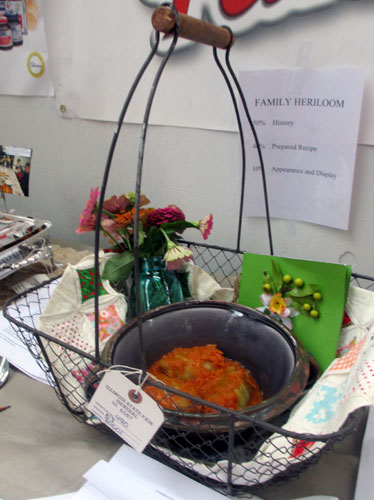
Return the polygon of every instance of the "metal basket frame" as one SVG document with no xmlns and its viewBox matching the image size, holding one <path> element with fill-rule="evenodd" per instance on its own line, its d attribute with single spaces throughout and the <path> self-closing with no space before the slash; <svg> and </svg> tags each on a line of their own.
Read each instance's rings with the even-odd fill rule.
<svg viewBox="0 0 374 500">
<path fill-rule="evenodd" d="M 239 497 L 248 493 L 254 493 L 283 484 L 297 477 L 312 464 L 316 463 L 322 455 L 331 451 L 334 445 L 356 429 L 365 411 L 364 407 L 349 415 L 346 421 L 339 431 L 324 435 L 317 435 L 292 432 L 281 428 L 288 418 L 289 410 L 269 423 L 252 417 L 248 417 L 204 401 L 207 406 L 215 407 L 227 421 L 230 428 L 229 432 L 207 436 L 206 432 L 201 433 L 194 427 L 174 432 L 162 426 L 145 450 L 146 454 L 197 480 L 210 487 Z M 86 410 L 87 401 L 75 392 L 77 388 L 68 385 L 59 369 L 51 360 L 47 352 L 47 348 L 64 355 L 77 355 L 76 364 L 77 368 L 86 367 L 89 373 L 94 375 L 97 368 L 104 369 L 109 367 L 108 363 L 38 330 L 38 319 L 50 297 L 49 286 L 54 284 L 59 278 L 54 278 L 47 283 L 37 286 L 10 299 L 4 307 L 4 314 L 46 375 L 47 380 L 62 403 L 77 420 L 103 432 L 112 434 L 109 428 L 97 421 L 95 417 Z M 268 471 L 263 472 L 261 461 L 264 457 L 260 450 L 262 444 L 269 439 L 276 443 L 281 437 L 286 438 L 286 446 L 282 441 L 283 455 L 288 458 L 299 443 L 319 442 L 306 459 L 301 456 L 297 462 L 285 467 L 284 460 L 267 457 L 272 464 L 270 478 Z M 214 275 L 213 268 L 220 270 L 221 251 L 219 247 L 206 245 L 202 247 L 197 243 L 188 243 L 198 254 L 197 259 Z M 250 466 L 244 465 L 242 469 L 243 477 L 249 469 L 251 476 L 244 485 L 235 470 L 235 464 L 240 463 L 241 454 L 250 462 Z M 374 280 L 367 276 L 354 274 L 351 279 L 356 285 L 374 289 Z M 235 250 L 223 249 L 227 257 L 231 254 L 235 267 L 239 255 Z M 231 275 L 218 275 L 216 280 L 226 281 L 232 279 Z M 237 423 L 248 422 L 249 427 L 243 430 L 236 428 Z M 203 473 L 194 467 L 194 461 L 205 466 Z M 251 461 L 256 454 L 258 471 Z M 170 393 L 183 394 L 174 389 L 170 389 Z"/>
<path fill-rule="evenodd" d="M 351 414 L 339 431 L 324 435 L 299 434 L 281 428 L 288 416 L 288 411 L 272 422 L 261 421 L 204 401 L 204 405 L 209 406 L 219 412 L 227 422 L 230 432 L 211 434 L 201 432 L 194 426 L 182 431 L 161 427 L 145 450 L 147 454 L 209 486 L 230 495 L 240 496 L 289 481 L 320 458 L 322 454 L 330 451 L 335 443 L 343 439 L 356 428 L 364 412 L 360 409 Z M 64 377 L 61 367 L 66 356 L 74 358 L 77 368 L 86 370 L 88 376 L 95 376 L 97 370 L 109 368 L 109 364 L 102 360 L 99 347 L 99 302 L 98 298 L 100 231 L 97 226 L 95 234 L 95 354 L 91 355 L 37 329 L 39 317 L 50 297 L 50 290 L 56 278 L 47 283 L 33 288 L 9 300 L 4 308 L 4 314 L 38 363 L 62 403 L 76 419 L 104 432 L 112 432 L 86 409 L 87 400 Z M 243 252 L 240 245 L 246 162 L 243 131 L 235 95 L 229 76 L 237 90 L 256 143 L 262 174 L 270 254 L 273 255 L 273 249 L 264 164 L 258 138 L 239 84 L 229 60 L 230 46 L 225 55 L 226 70 L 218 59 L 217 50 L 213 48 L 213 56 L 227 84 L 237 117 L 242 153 L 242 179 L 237 240 L 235 249 L 187 241 L 183 242 L 195 251 L 195 263 L 211 274 L 220 285 L 233 287 L 241 271 Z M 134 267 L 136 290 L 137 310 L 140 310 L 138 227 L 139 203 L 144 151 L 150 111 L 160 77 L 175 47 L 178 37 L 178 22 L 169 49 L 162 58 L 151 89 L 145 111 L 140 140 L 136 182 L 134 248 L 135 263 Z M 100 221 L 110 168 L 118 138 L 127 110 L 140 80 L 158 49 L 159 33 L 155 32 L 155 42 L 150 53 L 135 79 L 122 109 L 109 151 L 104 173 L 98 207 L 98 219 Z M 374 278 L 353 273 L 352 279 L 356 285 L 374 290 Z M 286 460 L 297 446 L 304 447 L 308 452 L 290 465 Z M 262 445 L 270 441 L 278 453 L 277 458 L 262 451 Z M 142 335 L 142 315 L 137 317 L 140 347 L 144 352 Z M 167 387 L 169 394 L 179 394 L 196 403 L 201 400 Z M 48 354 L 51 350 L 61 364 L 52 361 Z M 146 368 L 143 355 L 142 369 L 145 376 Z M 307 450 L 310 442 L 315 443 L 312 449 Z M 242 423 L 247 424 L 245 429 L 239 428 Z M 157 382 L 149 381 L 151 385 L 158 386 Z M 277 440 L 283 443 L 277 447 Z"/>
</svg>

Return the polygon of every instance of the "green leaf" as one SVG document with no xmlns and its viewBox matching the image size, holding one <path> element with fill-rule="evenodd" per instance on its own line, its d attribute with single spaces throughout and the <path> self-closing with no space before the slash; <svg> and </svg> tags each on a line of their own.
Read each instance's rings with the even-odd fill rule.
<svg viewBox="0 0 374 500">
<path fill-rule="evenodd" d="M 143 224 L 140 223 L 139 225 L 138 238 L 138 246 L 140 247 L 142 245 L 144 241 L 145 235 Z"/>
<path fill-rule="evenodd" d="M 286 293 L 286 296 L 298 298 L 299 297 L 306 297 L 311 295 L 317 291 L 319 290 L 319 286 L 316 284 L 308 284 L 310 285 L 305 285 L 301 288 L 294 287 L 293 289 Z"/>
<path fill-rule="evenodd" d="M 166 242 L 165 237 L 162 233 L 160 229 L 154 226 L 152 226 L 149 230 L 146 238 L 142 244 L 139 248 L 141 256 L 151 256 L 162 255 L 165 253 L 164 250 L 166 246 Z M 164 251 L 160 255 L 160 250 Z"/>
<path fill-rule="evenodd" d="M 306 301 L 305 299 L 301 298 L 293 298 L 291 302 L 290 307 L 294 308 L 296 310 L 300 313 L 305 315 L 309 314 L 304 310 L 303 305 Z"/>
<path fill-rule="evenodd" d="M 272 267 L 273 277 L 274 287 L 276 292 L 280 292 L 282 288 L 283 284 L 283 276 L 276 262 L 272 261 Z"/>
<path fill-rule="evenodd" d="M 106 263 L 102 274 L 102 278 L 110 281 L 115 282 L 123 281 L 127 279 L 133 267 L 134 259 L 134 255 L 130 252 L 124 252 L 110 258 Z"/>
<path fill-rule="evenodd" d="M 185 220 L 180 220 L 173 222 L 165 223 L 161 225 L 162 229 L 169 235 L 171 233 L 177 232 L 179 233 L 183 232 L 186 228 L 196 228 L 196 225 L 192 223 Z"/>
</svg>

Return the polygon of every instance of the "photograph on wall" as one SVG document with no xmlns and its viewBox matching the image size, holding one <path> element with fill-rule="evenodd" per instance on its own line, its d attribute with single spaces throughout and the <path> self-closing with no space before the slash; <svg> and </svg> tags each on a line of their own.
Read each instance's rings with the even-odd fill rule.
<svg viewBox="0 0 374 500">
<path fill-rule="evenodd" d="M 32 149 L 9 146 L 0 146 L 0 193 L 12 194 L 29 197 L 29 182 L 31 166 Z"/>
</svg>

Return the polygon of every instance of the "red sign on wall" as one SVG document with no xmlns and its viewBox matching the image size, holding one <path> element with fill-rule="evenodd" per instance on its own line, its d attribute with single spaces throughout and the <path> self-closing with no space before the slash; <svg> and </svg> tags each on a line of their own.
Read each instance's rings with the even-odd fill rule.
<svg viewBox="0 0 374 500">
<path fill-rule="evenodd" d="M 208 20 L 217 25 L 229 25 L 235 37 L 242 36 L 260 24 L 273 24 L 278 22 L 290 15 L 295 14 L 306 14 L 326 7 L 333 4 L 336 4 L 342 0 L 174 0 L 173 4 L 180 13 L 187 14 L 195 18 Z M 156 0 L 140 0 L 141 3 L 154 9 L 160 6 L 160 2 Z M 193 42 L 185 41 L 179 41 L 178 48 L 184 48 L 189 45 L 193 45 Z"/>
</svg>

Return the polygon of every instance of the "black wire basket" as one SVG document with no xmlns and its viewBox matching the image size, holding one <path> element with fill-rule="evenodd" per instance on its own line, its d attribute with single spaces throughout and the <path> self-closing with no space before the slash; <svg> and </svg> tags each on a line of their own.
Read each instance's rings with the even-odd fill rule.
<svg viewBox="0 0 374 500">
<path fill-rule="evenodd" d="M 356 429 L 364 413 L 363 407 L 351 413 L 338 431 L 324 435 L 302 434 L 289 431 L 282 428 L 290 413 L 290 408 L 268 421 L 238 412 L 204 401 L 204 405 L 215 410 L 225 424 L 225 431 L 220 432 L 212 425 L 212 429 L 192 421 L 180 428 L 162 425 L 146 448 L 145 453 L 214 489 L 238 496 L 289 481 L 319 459 L 321 455 L 330 451 L 334 445 Z M 95 352 L 91 354 L 39 330 L 39 319 L 51 296 L 58 279 L 54 279 L 13 298 L 4 306 L 4 314 L 46 375 L 48 381 L 63 404 L 75 418 L 101 431 L 113 432 L 87 409 L 87 402 L 100 381 L 98 372 L 110 368 L 111 364 L 100 352 L 98 319 L 99 303 L 98 297 L 100 232 L 97 226 L 95 237 Z M 225 38 L 225 54 L 226 70 L 218 59 L 217 48 L 212 40 L 214 58 L 227 84 L 237 118 L 242 150 L 242 187 L 238 223 L 238 234 L 236 248 L 229 248 L 186 241 L 183 243 L 193 249 L 195 264 L 209 273 L 221 286 L 236 288 L 241 271 L 243 251 L 240 246 L 246 160 L 242 127 L 232 81 L 237 90 L 256 143 L 262 172 L 270 253 L 273 251 L 264 166 L 259 142 L 242 93 L 229 59 L 233 38 L 230 30 L 225 27 L 219 27 Z M 162 4 L 176 21 L 172 30 L 172 39 L 169 50 L 162 57 L 147 103 L 140 142 L 136 186 L 135 223 L 138 219 L 143 157 L 150 110 L 160 77 L 183 29 L 185 18 L 180 23 L 180 17 L 172 5 Z M 158 49 L 159 33 L 156 29 L 155 41 L 150 54 L 136 78 L 120 114 L 106 164 L 98 207 L 98 220 L 100 220 L 109 172 L 120 129 L 132 97 L 141 78 Z M 352 284 L 364 288 L 374 290 L 374 277 L 352 274 Z M 136 239 L 137 229 L 135 225 L 135 265 L 136 300 L 140 311 L 139 284 L 139 248 Z M 84 375 L 83 386 L 72 383 L 71 372 L 75 369 Z M 197 399 L 174 389 L 167 388 L 167 395 L 178 394 L 196 403 Z M 143 346 L 142 332 L 143 314 L 136 319 L 139 330 L 139 343 Z M 147 367 L 142 366 L 143 375 Z"/>
<path fill-rule="evenodd" d="M 237 496 L 248 493 L 255 493 L 287 482 L 296 478 L 312 464 L 317 462 L 323 454 L 330 452 L 335 444 L 343 439 L 355 430 L 366 411 L 361 408 L 350 414 L 342 427 L 337 432 L 324 435 L 302 434 L 282 429 L 288 418 L 290 409 L 268 422 L 220 408 L 220 415 L 227 421 L 228 432 L 202 432 L 195 425 L 175 430 L 162 426 L 144 451 L 148 455 L 210 487 Z M 87 379 L 97 380 L 97 370 L 104 370 L 110 366 L 100 358 L 91 355 L 38 330 L 39 319 L 50 298 L 58 278 L 16 296 L 5 305 L 4 314 L 38 363 L 62 403 L 77 420 L 105 433 L 113 432 L 86 409 L 88 394 L 81 393 L 72 382 L 68 371 L 63 368 L 65 358 L 73 361 L 76 370 L 85 371 Z M 214 276 L 214 270 L 218 271 L 217 278 L 222 283 L 233 281 L 233 275 L 223 275 L 221 271 L 222 251 L 215 247 L 203 246 L 194 243 L 193 247 L 198 253 L 197 261 Z M 223 253 L 233 270 L 240 271 L 240 253 L 226 249 Z M 357 286 L 374 289 L 374 279 L 354 274 L 351 281 Z M 311 442 L 316 443 L 306 458 L 302 452 L 297 460 L 297 450 L 303 451 Z M 277 456 L 261 450 L 266 443 L 271 445 Z M 248 425 L 244 428 L 237 428 L 243 421 Z"/>
</svg>

